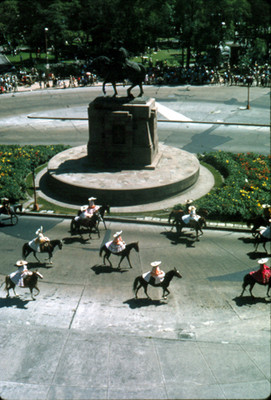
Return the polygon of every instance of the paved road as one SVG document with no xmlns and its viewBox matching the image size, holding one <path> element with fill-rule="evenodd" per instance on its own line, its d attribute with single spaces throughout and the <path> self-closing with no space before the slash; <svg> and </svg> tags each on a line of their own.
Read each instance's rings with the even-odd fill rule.
<svg viewBox="0 0 271 400">
<path fill-rule="evenodd" d="M 84 144 L 88 141 L 88 121 L 75 121 L 32 119 L 27 118 L 28 116 L 37 117 L 64 117 L 87 118 L 87 106 L 93 99 L 101 94 L 101 86 L 82 88 L 38 90 L 31 92 L 23 92 L 12 94 L 6 94 L 0 97 L 0 143 L 5 144 L 17 143 L 24 144 L 47 144 L 66 143 L 74 146 Z M 252 87 L 250 91 L 250 110 L 246 110 L 247 100 L 247 87 L 207 86 L 195 87 L 179 86 L 177 87 L 145 87 L 145 95 L 154 97 L 159 105 L 159 119 L 179 119 L 199 121 L 216 121 L 258 124 L 270 124 L 270 88 Z M 158 126 L 159 140 L 165 144 L 181 148 L 194 153 L 215 150 L 222 150 L 234 152 L 245 151 L 252 151 L 269 154 L 270 150 L 270 129 L 266 127 L 256 127 L 205 125 L 183 123 L 175 124 L 160 122 Z M 119 94 L 124 95 L 126 89 L 119 87 Z M 110 87 L 107 94 L 112 94 Z"/>
<path fill-rule="evenodd" d="M 0 301 L 1 313 L 0 328 L 1 344 L 0 371 L 0 393 L 5 400 L 82 399 L 247 399 L 265 398 L 270 392 L 270 298 L 265 298 L 265 288 L 258 285 L 254 289 L 255 301 L 248 297 L 248 293 L 240 299 L 242 277 L 257 266 L 256 260 L 262 253 L 254 254 L 250 235 L 246 233 L 207 230 L 199 242 L 194 242 L 192 233 L 188 230 L 178 238 L 164 226 L 108 223 L 107 230 L 102 229 L 100 239 L 93 235 L 92 240 L 82 240 L 69 234 L 69 219 L 30 217 L 23 216 L 16 227 L 0 227 L 1 251 L 0 279 L 14 270 L 13 263 L 21 257 L 22 244 L 31 239 L 38 226 L 42 223 L 46 234 L 52 239 L 61 238 L 64 242 L 64 249 L 55 251 L 53 267 L 36 263 L 32 255 L 28 256 L 30 268 L 39 270 L 45 278 L 39 284 L 41 292 L 36 301 L 32 301 L 28 290 L 18 289 L 21 297 L 6 299 L 2 287 Z M 148 270 L 150 261 L 161 259 L 164 271 L 177 267 L 184 278 L 173 280 L 170 287 L 171 293 L 166 301 L 161 300 L 161 290 L 153 288 L 148 291 L 153 301 L 146 300 L 143 292 L 139 292 L 139 299 L 135 301 L 132 289 L 132 284 L 136 276 Z M 139 240 L 140 253 L 131 252 L 132 270 L 124 260 L 121 271 L 116 270 L 117 258 L 112 256 L 113 268 L 103 266 L 98 249 L 117 229 L 123 229 L 123 236 L 127 243 Z"/>
</svg>

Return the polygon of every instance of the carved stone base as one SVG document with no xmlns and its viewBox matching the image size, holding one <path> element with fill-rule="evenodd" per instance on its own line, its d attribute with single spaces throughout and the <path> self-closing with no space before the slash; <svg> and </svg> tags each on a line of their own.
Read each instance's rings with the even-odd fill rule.
<svg viewBox="0 0 271 400">
<path fill-rule="evenodd" d="M 89 139 L 87 148 L 89 161 L 90 165 L 101 169 L 106 168 L 112 168 L 125 167 L 126 169 L 141 168 L 148 165 L 152 165 L 158 151 L 157 120 L 157 109 L 155 105 L 155 100 L 150 98 L 137 98 L 133 100 L 123 97 L 97 97 L 89 106 L 88 112 L 89 120 Z"/>
</svg>

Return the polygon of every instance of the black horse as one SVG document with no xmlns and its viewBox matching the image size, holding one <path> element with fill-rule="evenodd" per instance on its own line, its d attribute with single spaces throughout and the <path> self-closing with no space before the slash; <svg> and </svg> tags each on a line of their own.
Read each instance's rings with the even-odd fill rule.
<svg viewBox="0 0 271 400">
<path fill-rule="evenodd" d="M 255 280 L 253 276 L 249 274 L 245 275 L 244 277 L 242 286 L 243 290 L 240 296 L 241 297 L 242 297 L 245 290 L 248 285 L 250 285 L 250 286 L 249 290 L 252 297 L 254 297 L 252 293 L 252 290 L 256 282 L 257 283 L 261 285 L 267 286 L 267 294 L 265 295 L 269 296 L 269 291 L 271 287 L 271 278 L 268 283 L 261 283 Z"/>
<path fill-rule="evenodd" d="M 24 279 L 24 287 L 26 287 L 30 289 L 31 296 L 34 301 L 33 293 L 33 289 L 37 289 L 37 296 L 40 292 L 40 291 L 37 285 L 38 281 L 38 277 L 39 278 L 43 279 L 43 277 L 38 271 L 34 271 L 29 275 L 27 275 Z M 17 296 L 15 289 L 15 283 L 11 280 L 9 275 L 5 277 L 5 289 L 7 293 L 7 299 L 9 296 L 9 290 L 13 288 L 14 295 Z"/>
<path fill-rule="evenodd" d="M 103 79 L 103 93 L 106 94 L 105 87 L 106 83 L 111 83 L 114 89 L 114 96 L 118 95 L 117 94 L 116 84 L 119 82 L 123 82 L 127 79 L 132 84 L 130 88 L 128 88 L 127 93 L 128 97 L 133 97 L 131 91 L 134 87 L 138 85 L 140 89 L 139 97 L 143 95 L 143 88 L 142 83 L 144 82 L 146 73 L 145 68 L 142 64 L 126 60 L 121 66 L 115 61 L 105 56 L 99 56 L 92 61 L 90 65 L 90 69 L 95 72 Z"/>
<path fill-rule="evenodd" d="M 151 300 L 147 292 L 147 288 L 150 283 L 151 286 L 158 287 L 162 287 L 163 289 L 163 293 L 162 297 L 166 300 L 166 295 L 170 294 L 170 290 L 169 292 L 168 287 L 170 283 L 174 276 L 175 277 L 182 278 L 182 276 L 176 268 L 172 269 L 174 270 L 171 270 L 165 274 L 165 278 L 162 282 L 158 284 L 154 284 L 150 281 L 151 282 L 148 282 L 144 279 L 142 275 L 139 276 L 135 278 L 133 285 L 133 290 L 135 293 L 135 298 L 137 298 L 137 294 L 139 289 L 142 287 L 144 288 L 144 291 L 147 297 Z"/>
<path fill-rule="evenodd" d="M 256 236 L 257 232 L 258 229 L 263 226 L 264 227 L 268 226 L 269 223 L 267 219 L 263 216 L 257 216 L 253 217 L 248 220 L 247 221 L 247 227 L 249 227 L 250 228 L 252 224 L 251 232 L 253 236 Z"/>
<path fill-rule="evenodd" d="M 271 239 L 269 238 L 264 237 L 259 231 L 257 234 L 256 232 L 255 240 L 254 244 L 255 252 L 258 250 L 258 246 L 261 244 L 262 244 L 264 249 L 267 254 L 268 252 L 266 248 L 266 244 L 271 241 Z"/>
<path fill-rule="evenodd" d="M 116 253 L 112 253 L 104 244 L 100 249 L 100 257 L 101 257 L 103 252 L 105 252 L 103 259 L 104 266 L 105 264 L 105 260 L 106 258 L 109 262 L 111 267 L 112 267 L 112 264 L 110 260 L 109 259 L 110 255 L 113 254 L 121 257 L 118 266 L 119 269 L 120 267 L 120 265 L 124 258 L 126 257 L 128 261 L 130 268 L 132 268 L 132 264 L 131 266 L 129 255 L 130 255 L 130 251 L 133 249 L 137 252 L 139 252 L 139 247 L 138 242 L 132 242 L 134 243 L 127 244 L 125 248 L 125 249 L 120 252 Z"/>
<path fill-rule="evenodd" d="M 51 261 L 55 247 L 58 246 L 61 250 L 63 246 L 63 242 L 60 240 L 50 240 L 50 241 L 43 243 L 40 246 L 40 252 L 43 253 L 48 253 L 49 257 L 48 259 L 50 264 L 52 264 L 52 261 Z M 31 253 L 35 254 L 34 255 L 34 256 L 38 262 L 42 262 L 37 258 L 36 253 L 37 253 L 34 249 L 29 246 L 29 243 L 25 243 L 23 246 L 22 251 L 22 255 L 24 259 Z"/>
<path fill-rule="evenodd" d="M 206 221 L 204 217 L 201 217 L 197 220 L 191 219 L 189 223 L 187 224 L 182 220 L 178 223 L 176 225 L 176 229 L 178 234 L 180 234 L 183 228 L 191 228 L 195 230 L 196 234 L 196 240 L 199 241 L 199 231 L 202 236 L 203 234 L 202 228 L 205 227 L 206 227 Z"/>
</svg>

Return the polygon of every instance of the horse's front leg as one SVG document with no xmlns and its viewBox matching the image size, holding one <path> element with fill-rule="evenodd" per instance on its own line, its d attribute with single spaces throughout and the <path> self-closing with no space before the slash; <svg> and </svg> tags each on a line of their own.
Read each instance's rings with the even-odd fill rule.
<svg viewBox="0 0 271 400">
<path fill-rule="evenodd" d="M 270 279 L 267 290 L 267 295 L 266 293 L 267 297 L 269 297 L 269 293 L 271 286 L 271 281 Z"/>
<path fill-rule="evenodd" d="M 140 92 L 139 97 L 140 97 L 144 94 L 143 87 L 142 83 L 139 84 L 140 90 Z"/>
<path fill-rule="evenodd" d="M 30 291 L 32 300 L 35 300 L 33 293 L 33 288 L 30 288 Z"/>
<path fill-rule="evenodd" d="M 171 294 L 170 293 L 170 292 L 167 288 L 163 288 L 163 293 L 162 297 L 165 299 L 167 299 L 167 295 Z"/>
<path fill-rule="evenodd" d="M 127 96 L 131 98 L 135 98 L 134 97 L 131 93 L 131 91 L 136 85 L 135 84 L 131 86 L 127 91 Z"/>
<path fill-rule="evenodd" d="M 36 292 L 35 296 L 39 295 L 40 291 L 38 287 L 36 286 L 32 289 L 36 289 L 37 290 L 37 294 Z"/>
</svg>

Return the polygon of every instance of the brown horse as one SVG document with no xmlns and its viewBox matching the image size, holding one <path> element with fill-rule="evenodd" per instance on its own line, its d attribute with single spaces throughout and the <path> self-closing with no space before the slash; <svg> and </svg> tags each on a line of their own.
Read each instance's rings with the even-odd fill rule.
<svg viewBox="0 0 271 400">
<path fill-rule="evenodd" d="M 124 250 L 123 250 L 118 253 L 112 253 L 104 244 L 100 249 L 100 257 L 101 257 L 103 252 L 105 252 L 103 259 L 103 263 L 105 264 L 105 260 L 106 258 L 109 262 L 111 267 L 112 267 L 112 264 L 110 260 L 109 259 L 110 255 L 113 254 L 121 257 L 118 266 L 119 269 L 120 267 L 120 265 L 123 259 L 126 257 L 128 261 L 130 268 L 132 268 L 132 265 L 131 265 L 129 256 L 132 249 L 135 249 L 136 252 L 139 252 L 139 249 L 138 242 L 132 242 L 134 243 L 127 244 Z"/>
<path fill-rule="evenodd" d="M 271 241 L 271 239 L 263 236 L 260 232 L 258 232 L 255 237 L 254 248 L 255 246 L 255 253 L 258 249 L 258 247 L 261 243 L 262 244 L 264 249 L 267 254 L 268 252 L 266 248 L 266 244 Z"/>
<path fill-rule="evenodd" d="M 38 281 L 38 278 L 43 279 L 43 277 L 38 271 L 34 271 L 27 275 L 24 279 L 24 287 L 26 287 L 30 289 L 31 296 L 33 300 L 35 300 L 33 296 L 33 289 L 36 289 L 38 293 L 34 296 L 37 296 L 40 292 L 40 291 L 37 285 Z M 5 289 L 7 293 L 7 299 L 9 296 L 9 290 L 13 288 L 14 295 L 17 296 L 15 289 L 15 284 L 11 279 L 9 275 L 5 277 Z"/>
<path fill-rule="evenodd" d="M 61 248 L 62 250 L 63 244 L 61 240 L 52 240 L 48 242 L 46 242 L 40 245 L 40 252 L 43 253 L 48 253 L 49 257 L 48 259 L 50 264 L 52 264 L 52 258 L 54 249 L 57 245 L 58 246 L 60 250 Z M 35 254 L 34 255 L 34 256 L 38 262 L 42 262 L 37 258 L 36 253 L 37 253 L 34 249 L 30 247 L 28 243 L 25 243 L 23 246 L 22 251 L 22 255 L 24 259 L 31 253 Z"/>
<path fill-rule="evenodd" d="M 151 286 L 158 287 L 162 287 L 163 289 L 163 293 L 162 297 L 165 299 L 167 298 L 166 295 L 170 294 L 170 290 L 169 292 L 168 287 L 170 283 L 174 276 L 175 277 L 182 278 L 182 276 L 176 268 L 172 269 L 174 270 L 171 270 L 165 274 L 165 278 L 164 279 L 161 283 L 157 284 L 152 283 L 151 279 L 148 283 L 141 275 L 135 278 L 133 285 L 133 290 L 135 293 L 135 298 L 137 298 L 137 294 L 139 289 L 142 287 L 144 288 L 144 291 L 147 297 L 147 298 L 151 300 L 147 292 L 147 288 L 150 283 Z"/>
</svg>

